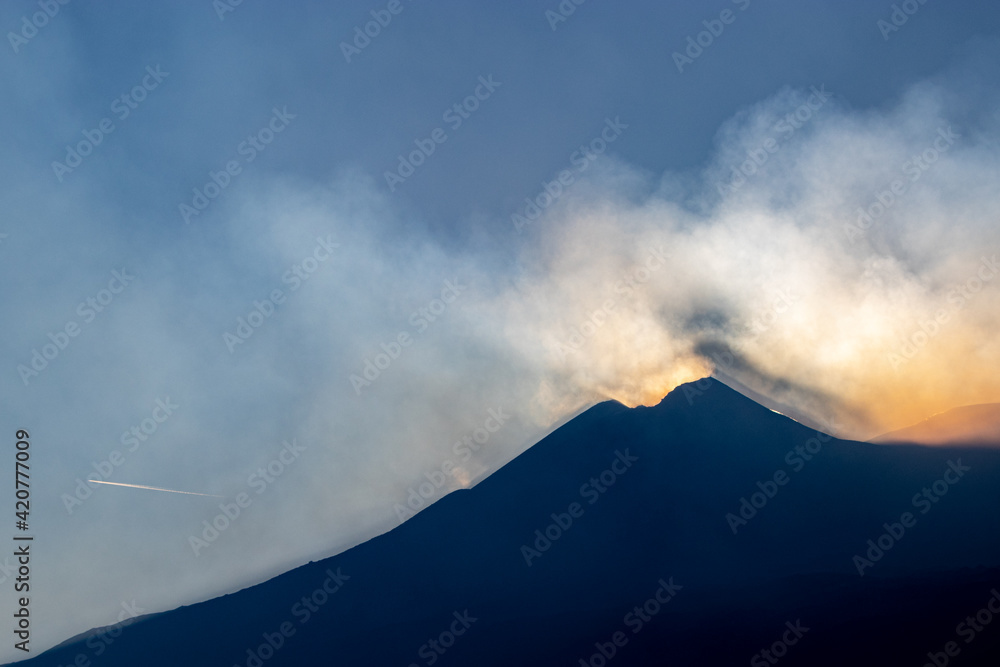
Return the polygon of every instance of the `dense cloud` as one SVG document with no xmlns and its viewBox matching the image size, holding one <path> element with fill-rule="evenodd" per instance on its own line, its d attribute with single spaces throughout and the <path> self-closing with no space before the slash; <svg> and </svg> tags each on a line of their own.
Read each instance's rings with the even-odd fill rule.
<svg viewBox="0 0 1000 667">
<path fill-rule="evenodd" d="M 999 106 L 996 86 L 965 68 L 953 76 L 962 83 L 926 82 L 911 89 L 897 105 L 880 112 L 853 112 L 830 90 L 785 91 L 746 110 L 719 130 L 716 157 L 698 179 L 669 173 L 657 184 L 624 165 L 609 165 L 588 182 L 586 195 L 574 191 L 535 224 L 541 243 L 526 251 L 526 269 L 503 303 L 508 340 L 555 378 L 542 391 L 557 405 L 564 404 L 567 392 L 548 389 L 574 387 L 585 397 L 610 396 L 630 404 L 649 403 L 677 384 L 714 370 L 818 419 L 834 419 L 848 436 L 869 437 L 957 405 L 998 400 L 1000 383 L 993 372 L 1000 350 L 995 335 L 1000 299 L 997 258 L 1000 242 L 995 183 L 1000 165 L 996 142 Z M 670 256 L 663 265 L 646 272 L 643 264 L 660 253 Z"/>
</svg>

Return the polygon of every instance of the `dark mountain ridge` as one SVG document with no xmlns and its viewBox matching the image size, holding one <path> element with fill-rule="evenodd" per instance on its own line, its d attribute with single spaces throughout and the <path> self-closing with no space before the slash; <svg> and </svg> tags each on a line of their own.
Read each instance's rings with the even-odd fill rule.
<svg viewBox="0 0 1000 667">
<path fill-rule="evenodd" d="M 798 424 L 711 379 L 677 388 L 654 407 L 629 409 L 616 402 L 601 403 L 574 418 L 471 489 L 449 494 L 394 530 L 329 559 L 311 563 L 237 593 L 140 620 L 128 626 L 99 659 L 81 642 L 62 645 L 22 665 L 70 665 L 82 653 L 98 665 L 303 665 L 319 661 L 341 665 L 587 665 L 724 665 L 756 660 L 799 620 L 808 628 L 780 660 L 787 665 L 919 665 L 956 636 L 956 623 L 985 606 L 1000 579 L 1000 454 L 993 449 L 884 446 L 840 440 Z M 962 665 L 998 664 L 999 626 L 962 645 Z"/>
<path fill-rule="evenodd" d="M 871 442 L 883 444 L 905 443 L 935 445 L 986 445 L 996 447 L 1000 446 L 1000 404 L 992 403 L 958 407 L 930 417 L 914 425 L 884 434 L 872 439 Z"/>
</svg>

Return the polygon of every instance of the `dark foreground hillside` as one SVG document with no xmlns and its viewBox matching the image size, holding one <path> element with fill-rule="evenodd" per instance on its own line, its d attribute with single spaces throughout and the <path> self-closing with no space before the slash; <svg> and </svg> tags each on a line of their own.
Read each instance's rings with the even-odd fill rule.
<svg viewBox="0 0 1000 667">
<path fill-rule="evenodd" d="M 330 559 L 310 564 L 238 593 L 143 619 L 127 627 L 93 664 L 102 666 L 421 665 L 461 666 L 698 665 L 995 665 L 1000 664 L 1000 613 L 1000 560 L 1000 452 L 987 448 L 891 447 L 832 439 L 762 407 L 713 379 L 674 390 L 657 407 L 629 409 L 613 402 L 601 403 L 568 423 L 471 490 L 451 494 L 395 530 Z M 82 638 L 21 664 L 72 665 L 78 654 L 94 657 Z"/>
</svg>

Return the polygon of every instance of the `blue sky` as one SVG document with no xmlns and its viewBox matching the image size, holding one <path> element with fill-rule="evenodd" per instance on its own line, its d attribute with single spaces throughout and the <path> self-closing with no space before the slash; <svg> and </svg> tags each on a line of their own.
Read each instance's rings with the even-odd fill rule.
<svg viewBox="0 0 1000 667">
<path fill-rule="evenodd" d="M 719 367 L 710 350 L 735 352 L 743 381 L 818 418 L 834 416 L 859 438 L 962 403 L 1000 401 L 998 380 L 973 373 L 960 381 L 946 376 L 958 358 L 991 368 L 1000 350 L 982 342 L 996 326 L 993 285 L 955 296 L 997 249 L 996 198 L 1000 11 L 990 2 L 928 0 L 892 32 L 893 3 L 853 0 L 629 3 L 587 0 L 552 28 L 559 2 L 411 2 L 354 3 L 244 1 L 221 15 L 213 2 L 66 3 L 24 41 L 7 36 L 0 62 L 3 201 L 0 244 L 4 433 L 27 427 L 35 443 L 38 649 L 115 618 L 125 601 L 152 612 L 233 590 L 394 527 L 409 494 L 447 461 L 462 465 L 430 499 L 480 479 L 575 411 L 605 398 L 641 403 Z M 124 460 L 107 480 L 234 497 L 245 491 L 254 502 L 206 549 L 195 552 L 190 539 L 219 513 L 218 500 L 104 486 L 70 508 L 64 497 L 117 450 Z M 859 243 L 841 231 L 950 126 L 957 135 Z M 893 358 L 941 308 L 954 308 L 947 349 Z M 519 232 L 511 221 L 565 171 L 572 177 L 543 215 Z M 441 129 L 445 137 L 405 181 L 391 189 L 384 175 Z M 768 161 L 724 199 L 718 186 L 771 138 Z M 166 397 L 180 406 L 131 452 L 121 434 L 147 422 Z M 0 28 L 18 34 L 40 5 L 17 0 L 0 7 Z M 500 408 L 511 415 L 467 460 L 458 446 Z M 348 63 L 343 47 L 374 13 L 392 18 Z M 86 134 L 101 142 L 69 173 L 54 167 Z M 35 374 L 25 373 L 35 351 L 61 340 L 67 344 Z M 674 54 L 712 28 L 701 53 L 679 71 Z M 183 216 L 214 176 L 223 186 L 198 216 Z M 263 324 L 241 343 L 226 344 L 256 309 Z M 804 110 L 794 133 L 776 130 L 783 117 Z M 273 483 L 259 473 L 288 450 Z M 782 293 L 794 304 L 788 316 L 775 317 Z M 446 111 L 470 99 L 459 125 Z M 871 407 L 876 395 L 908 409 Z M 580 146 L 603 146 L 580 162 Z M 592 144 L 610 126 L 614 140 Z"/>
</svg>

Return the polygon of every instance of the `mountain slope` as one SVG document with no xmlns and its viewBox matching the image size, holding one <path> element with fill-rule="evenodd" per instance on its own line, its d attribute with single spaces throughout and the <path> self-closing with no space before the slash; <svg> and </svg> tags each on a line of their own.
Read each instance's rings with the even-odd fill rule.
<svg viewBox="0 0 1000 667">
<path fill-rule="evenodd" d="M 1000 576 L 1000 453 L 994 450 L 879 446 L 833 439 L 768 410 L 712 379 L 675 389 L 656 407 L 629 409 L 615 402 L 601 403 L 564 425 L 475 487 L 449 495 L 394 530 L 335 557 L 307 565 L 238 593 L 145 619 L 127 627 L 95 664 L 106 665 L 347 665 L 602 665 L 594 653 L 614 654 L 615 665 L 705 665 L 746 663 L 800 620 L 808 629 L 782 659 L 783 664 L 915 665 L 954 638 L 956 621 L 985 605 Z M 908 511 L 915 521 L 859 574 L 856 560 Z M 93 651 L 81 643 L 61 646 L 23 665 L 66 665 Z M 996 653 L 1000 628 L 963 648 L 963 664 L 974 665 Z M 740 515 L 741 498 L 757 506 Z M 917 497 L 925 487 L 934 498 Z"/>
<path fill-rule="evenodd" d="M 909 443 L 931 445 L 985 444 L 1000 447 L 1000 404 L 981 404 L 960 407 L 938 414 L 909 427 L 884 434 L 871 441 L 884 444 L 895 443 Z"/>
</svg>

